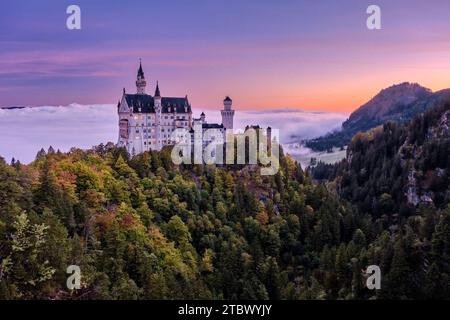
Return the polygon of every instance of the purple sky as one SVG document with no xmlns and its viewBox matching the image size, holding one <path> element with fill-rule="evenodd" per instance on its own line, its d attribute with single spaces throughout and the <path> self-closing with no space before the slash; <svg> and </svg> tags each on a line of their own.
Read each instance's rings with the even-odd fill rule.
<svg viewBox="0 0 450 320">
<path fill-rule="evenodd" d="M 384 87 L 404 81 L 418 82 L 434 90 L 450 87 L 450 0 L 406 0 L 386 1 L 342 0 L 338 1 L 264 0 L 193 0 L 165 1 L 48 0 L 44 1 L 4 0 L 0 2 L 0 106 L 23 105 L 62 105 L 74 102 L 86 104 L 101 103 L 116 103 L 124 86 L 132 93 L 139 58 L 143 59 L 144 70 L 152 93 L 155 81 L 159 79 L 162 95 L 181 96 L 188 94 L 194 107 L 220 108 L 224 95 L 231 95 L 238 108 L 245 109 L 285 107 L 347 112 L 356 108 Z M 69 4 L 78 4 L 82 11 L 82 31 L 70 31 L 66 29 L 66 9 Z M 369 31 L 366 27 L 366 9 L 369 4 L 378 4 L 382 10 L 382 31 Z"/>
</svg>

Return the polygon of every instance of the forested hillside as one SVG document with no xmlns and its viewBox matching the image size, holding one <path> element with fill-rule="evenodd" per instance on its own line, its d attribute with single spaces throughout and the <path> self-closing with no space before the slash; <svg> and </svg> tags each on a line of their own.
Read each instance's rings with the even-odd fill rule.
<svg viewBox="0 0 450 320">
<path fill-rule="evenodd" d="M 31 165 L 0 162 L 0 299 L 127 299 L 344 299 L 449 297 L 449 275 L 450 209 L 440 202 L 439 209 L 430 205 L 395 219 L 395 200 L 383 195 L 381 205 L 386 206 L 384 215 L 375 215 L 362 204 L 352 205 L 321 185 L 313 185 L 308 175 L 289 157 L 282 157 L 280 171 L 274 176 L 261 176 L 256 168 L 225 168 L 204 166 L 176 167 L 171 163 L 170 150 L 145 153 L 132 159 L 122 150 L 106 144 L 88 152 L 76 149 L 66 154 L 52 150 L 41 151 Z M 382 272 L 382 289 L 370 292 L 365 286 L 365 267 L 373 264 L 380 265 Z M 82 289 L 71 291 L 66 288 L 66 268 L 70 265 L 80 265 L 82 277 Z M 357 184 L 343 185 L 345 194 L 354 186 L 355 195 L 362 194 Z"/>
<path fill-rule="evenodd" d="M 328 165 L 321 163 L 311 171 L 313 178 L 326 183 L 329 189 L 338 194 L 343 201 L 350 201 L 357 212 L 369 213 L 375 224 L 379 224 L 381 229 L 390 230 L 386 234 L 392 239 L 392 234 L 398 234 L 396 244 L 389 249 L 385 249 L 384 254 L 397 246 L 402 246 L 401 263 L 405 269 L 410 271 L 410 277 L 403 280 L 409 285 L 401 287 L 405 290 L 421 286 L 425 288 L 432 286 L 440 292 L 438 296 L 450 298 L 450 221 L 449 217 L 450 205 L 450 103 L 448 102 L 414 118 L 410 123 L 404 124 L 388 123 L 366 133 L 360 133 L 353 138 L 347 150 L 347 158 L 337 165 Z M 426 283 L 426 279 L 435 279 L 433 283 Z M 435 298 L 435 293 L 426 296 Z M 392 257 L 394 263 L 395 253 Z"/>
<path fill-rule="evenodd" d="M 373 216 L 377 217 L 388 214 L 399 214 L 403 216 L 409 216 L 415 214 L 417 205 L 428 205 L 438 208 L 445 208 L 450 202 L 450 102 L 416 117 L 410 123 L 402 124 L 390 122 L 364 133 L 360 133 L 354 136 L 347 150 L 347 158 L 335 165 L 326 165 L 322 163 L 312 170 L 314 179 L 325 180 L 335 180 L 337 190 L 340 196 L 357 206 L 359 211 L 368 212 Z"/>
</svg>

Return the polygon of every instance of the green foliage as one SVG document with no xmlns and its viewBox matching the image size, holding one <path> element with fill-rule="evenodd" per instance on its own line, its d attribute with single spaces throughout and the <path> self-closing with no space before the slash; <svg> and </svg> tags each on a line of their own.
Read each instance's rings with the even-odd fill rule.
<svg viewBox="0 0 450 320">
<path fill-rule="evenodd" d="M 1 261 L 2 275 L 7 286 L 13 287 L 9 289 L 16 292 L 17 297 L 25 297 L 38 295 L 42 284 L 51 279 L 56 270 L 50 264 L 46 256 L 47 252 L 43 249 L 46 242 L 46 231 L 50 228 L 43 224 L 32 224 L 25 213 L 21 213 L 16 218 L 13 224 L 13 232 L 11 236 L 12 239 L 10 243 L 9 254 Z"/>
<path fill-rule="evenodd" d="M 261 176 L 257 167 L 174 166 L 170 160 L 170 149 L 145 153 L 130 159 L 124 150 L 111 145 L 101 146 L 89 151 L 74 149 L 68 154 L 42 151 L 30 166 L 14 162 L 11 166 L 0 159 L 0 299 L 36 298 L 57 299 L 342 299 L 449 297 L 450 261 L 450 209 L 444 194 L 433 205 L 423 205 L 413 211 L 402 209 L 405 179 L 400 159 L 396 159 L 396 151 L 409 137 L 405 128 L 387 124 L 383 130 L 370 136 L 356 136 L 352 143 L 353 161 L 325 170 L 321 177 L 340 177 L 333 187 L 313 184 L 309 175 L 289 157 L 281 156 L 279 172 L 273 176 Z M 430 160 L 425 163 L 418 158 L 414 165 L 431 170 L 437 166 L 448 169 L 448 158 L 443 156 L 444 143 L 429 146 Z M 365 268 L 371 264 L 379 264 L 383 273 L 382 291 L 374 292 L 365 288 Z M 80 266 L 82 278 L 81 289 L 69 291 L 66 286 L 66 268 L 73 264 Z M 446 171 L 439 177 L 432 175 L 423 178 L 437 193 L 441 194 L 449 175 Z"/>
</svg>

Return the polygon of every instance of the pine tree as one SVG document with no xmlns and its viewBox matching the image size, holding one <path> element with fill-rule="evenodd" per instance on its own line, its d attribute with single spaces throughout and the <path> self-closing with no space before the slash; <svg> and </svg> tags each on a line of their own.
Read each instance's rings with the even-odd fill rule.
<svg viewBox="0 0 450 320">
<path fill-rule="evenodd" d="M 450 205 L 444 212 L 441 217 L 439 222 L 436 227 L 436 230 L 432 238 L 432 244 L 431 253 L 434 260 L 439 271 L 441 278 L 442 290 L 442 294 L 447 298 L 450 294 Z"/>
<path fill-rule="evenodd" d="M 338 279 L 342 284 L 343 287 L 346 287 L 348 282 L 349 266 L 349 261 L 347 255 L 346 248 L 345 244 L 341 244 L 338 249 L 336 255 L 336 266 L 335 266 Z"/>
<path fill-rule="evenodd" d="M 39 296 L 40 292 L 40 286 L 52 278 L 56 270 L 50 265 L 45 248 L 47 232 L 49 227 L 43 224 L 32 224 L 25 213 L 21 213 L 16 219 L 13 225 L 14 229 L 12 236 L 11 247 L 9 255 L 3 259 L 0 264 L 2 267 L 2 272 L 6 274 L 6 282 L 17 288 L 18 298 L 33 297 Z"/>
<path fill-rule="evenodd" d="M 405 299 L 410 297 L 409 292 L 411 287 L 410 278 L 411 269 L 409 266 L 406 255 L 404 246 L 404 242 L 402 238 L 401 238 L 396 241 L 394 248 L 394 254 L 392 262 L 391 268 L 387 276 L 388 282 L 388 286 L 387 290 L 389 298 L 401 299 Z"/>
<path fill-rule="evenodd" d="M 44 149 L 42 147 L 41 149 L 37 154 L 35 158 L 35 160 L 40 160 L 46 156 L 46 153 Z"/>
</svg>

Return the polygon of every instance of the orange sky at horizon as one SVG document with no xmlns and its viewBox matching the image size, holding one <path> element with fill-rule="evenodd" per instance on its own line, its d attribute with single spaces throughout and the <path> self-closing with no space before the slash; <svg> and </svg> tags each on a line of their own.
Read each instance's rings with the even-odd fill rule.
<svg viewBox="0 0 450 320">
<path fill-rule="evenodd" d="M 1 106 L 91 104 L 116 104 L 125 86 L 127 93 L 136 92 L 135 84 L 137 69 L 141 58 L 147 82 L 147 93 L 152 94 L 158 79 L 162 95 L 183 97 L 187 94 L 194 109 L 221 109 L 224 97 L 228 95 L 233 99 L 235 110 L 294 109 L 350 113 L 368 101 L 383 89 L 404 82 L 413 82 L 436 91 L 450 87 L 450 0 L 378 0 L 382 13 L 382 30 L 367 30 L 367 4 L 357 0 L 327 1 L 289 1 L 278 3 L 267 0 L 243 1 L 239 0 L 186 2 L 179 0 L 176 5 L 163 1 L 137 1 L 138 5 L 114 4 L 106 12 L 100 2 L 78 0 L 86 13 L 82 30 L 69 32 L 64 23 L 64 5 L 52 1 L 35 3 L 23 0 L 7 2 L 5 12 L 14 12 L 2 16 L 3 36 L 0 40 L 0 84 Z M 151 24 L 146 18 L 137 19 L 148 11 L 154 11 L 156 7 L 162 12 L 171 12 L 172 20 L 168 23 L 165 15 L 155 15 Z"/>
<path fill-rule="evenodd" d="M 369 101 L 383 89 L 405 82 L 417 83 L 422 86 L 428 88 L 434 92 L 450 88 L 450 79 L 445 81 L 444 77 L 439 75 L 435 77 L 430 77 L 425 81 L 421 81 L 414 78 L 403 78 L 400 76 L 390 82 L 385 79 L 369 79 L 359 84 L 354 82 L 335 84 L 331 87 L 325 86 L 327 88 L 326 92 L 320 87 L 308 87 L 301 89 L 286 89 L 282 92 L 272 94 L 268 90 L 264 95 L 257 91 L 248 90 L 240 96 L 240 90 L 245 91 L 245 87 L 238 88 L 232 95 L 226 92 L 221 95 L 228 95 L 232 96 L 235 107 L 244 110 L 258 110 L 281 109 L 285 108 L 312 111 L 351 113 Z M 218 96 L 212 93 L 207 93 L 200 99 L 192 95 L 190 99 L 194 106 L 201 106 L 205 105 L 202 100 L 206 101 L 217 100 L 216 106 L 207 106 L 208 109 L 221 109 L 221 101 Z"/>
</svg>

